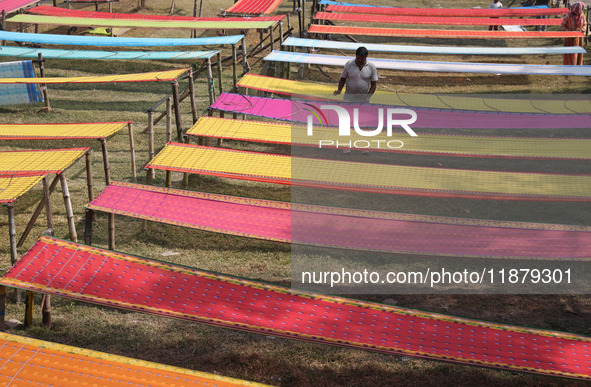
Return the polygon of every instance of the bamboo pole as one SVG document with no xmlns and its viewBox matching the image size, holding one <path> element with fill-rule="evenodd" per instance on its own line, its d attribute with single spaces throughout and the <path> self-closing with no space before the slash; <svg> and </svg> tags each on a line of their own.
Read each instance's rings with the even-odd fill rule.
<svg viewBox="0 0 591 387">
<path fill-rule="evenodd" d="M 166 187 L 171 187 L 172 181 L 171 183 L 171 178 L 172 172 L 170 170 L 166 170 Z"/>
<path fill-rule="evenodd" d="M 192 69 L 188 69 L 188 74 L 189 88 L 188 86 L 191 105 L 192 116 L 193 118 L 193 123 L 197 122 L 198 117 L 196 103 L 194 85 L 194 79 Z M 208 67 L 209 67 L 208 72 L 211 72 L 211 62 L 209 58 L 207 59 Z"/>
<path fill-rule="evenodd" d="M 18 258 L 17 250 L 16 237 L 15 218 L 14 211 L 14 207 L 13 203 L 7 203 L 6 205 L 8 210 L 9 232 L 10 241 L 11 259 L 11 264 L 13 265 L 17 262 Z"/>
<path fill-rule="evenodd" d="M 167 143 L 172 141 L 172 98 L 169 96 L 166 101 L 166 141 Z"/>
<path fill-rule="evenodd" d="M 5 320 L 6 300 L 6 287 L 4 286 L 0 286 L 0 331 L 4 331 L 5 327 L 5 323 L 4 325 Z"/>
<path fill-rule="evenodd" d="M 46 213 L 47 221 L 47 225 L 49 234 L 53 236 L 54 232 L 54 225 L 52 211 L 51 207 L 49 187 L 47 182 L 47 178 L 45 176 L 42 180 Z M 50 295 L 43 295 L 41 304 L 42 318 L 43 325 L 48 329 L 50 329 L 52 324 L 51 319 L 51 299 Z"/>
<path fill-rule="evenodd" d="M 245 40 L 244 36 L 241 41 L 242 54 L 243 58 L 243 72 L 247 74 L 250 70 L 250 68 L 248 62 L 248 58 Z M 243 31 L 242 35 L 246 36 L 246 32 L 244 31 Z"/>
<path fill-rule="evenodd" d="M 274 45 L 273 30 L 273 26 L 272 26 L 270 27 L 269 28 L 270 46 L 270 51 L 272 52 L 274 49 Z"/>
<path fill-rule="evenodd" d="M 51 310 L 51 296 L 47 294 L 44 294 L 42 298 L 41 304 L 42 320 L 43 325 L 48 329 L 51 329 L 52 325 Z"/>
<path fill-rule="evenodd" d="M 233 72 L 233 85 L 235 91 L 237 88 L 237 62 L 236 45 L 232 45 L 232 52 Z M 244 55 L 243 60 L 246 61 L 246 57 Z M 244 37 L 243 40 L 244 42 Z"/>
<path fill-rule="evenodd" d="M 89 201 L 92 201 L 94 199 L 93 190 L 93 183 L 92 164 L 91 160 L 92 154 L 92 150 L 90 149 L 86 152 L 85 157 L 86 172 L 87 178 L 87 188 Z"/>
<path fill-rule="evenodd" d="M 29 327 L 32 325 L 33 319 L 34 297 L 34 293 L 31 291 L 26 291 L 25 315 L 24 321 L 24 325 L 25 327 Z"/>
<path fill-rule="evenodd" d="M 41 110 L 46 111 L 51 111 L 51 108 L 48 95 L 47 84 L 43 83 L 44 84 L 40 84 L 45 104 L 44 108 Z M 45 77 L 44 65 L 44 61 L 43 57 L 41 53 L 39 53 L 38 56 L 39 65 L 41 78 Z"/>
<path fill-rule="evenodd" d="M 108 245 L 110 250 L 114 250 L 115 248 L 115 215 L 109 212 L 108 217 Z"/>
<path fill-rule="evenodd" d="M 108 151 L 107 146 L 106 139 L 102 138 L 104 139 L 100 139 L 103 157 L 105 178 L 106 184 L 107 185 L 111 182 L 110 165 L 108 155 Z"/>
<path fill-rule="evenodd" d="M 46 209 L 48 230 L 49 235 L 54 236 L 54 227 L 52 211 L 51 210 L 50 195 L 46 177 L 43 177 L 43 186 L 44 196 L 46 204 L 45 205 Z M 51 329 L 52 322 L 51 315 L 51 295 L 44 294 L 41 301 L 42 323 L 47 329 Z"/>
<path fill-rule="evenodd" d="M 137 181 L 137 172 L 135 149 L 135 144 L 133 130 L 133 126 L 132 122 L 129 122 L 128 125 L 129 136 L 130 144 L 131 158 L 132 180 L 135 184 Z"/>
<path fill-rule="evenodd" d="M 148 170 L 147 168 L 146 179 L 146 185 L 151 185 L 152 175 L 149 168 Z M 143 220 L 142 223 L 142 228 L 141 228 L 143 233 L 147 232 L 147 220 Z"/>
<path fill-rule="evenodd" d="M 212 105 L 215 100 L 214 81 L 211 64 L 211 61 L 209 57 L 207 60 L 207 70 L 208 84 L 208 88 L 209 104 Z M 196 121 L 196 116 L 194 121 L 195 123 Z M 181 140 L 178 141 L 181 142 Z"/>
<path fill-rule="evenodd" d="M 306 37 L 307 35 L 305 20 L 305 14 L 306 0 L 299 0 L 302 2 L 301 7 L 301 15 L 302 21 L 301 28 L 302 26 L 301 34 L 299 34 L 303 37 Z"/>
<path fill-rule="evenodd" d="M 44 196 L 47 222 L 47 226 L 50 231 L 51 235 L 53 235 L 54 226 L 53 217 L 51 206 L 49 186 L 48 185 L 46 176 L 42 179 Z"/>
<path fill-rule="evenodd" d="M 182 142 L 183 131 L 182 126 L 180 110 L 179 92 L 178 85 L 178 79 L 172 82 L 173 99 L 175 112 L 175 118 L 177 130 L 177 138 L 178 142 Z"/>
<path fill-rule="evenodd" d="M 155 154 L 154 147 L 154 112 L 150 110 L 148 112 L 148 143 L 149 161 L 151 161 L 154 157 L 154 152 Z M 147 173 L 153 177 L 154 175 L 154 171 L 152 170 L 148 170 Z"/>
<path fill-rule="evenodd" d="M 93 220 L 95 215 L 94 210 L 89 209 L 85 209 L 85 230 L 84 234 L 85 244 L 90 246 L 92 244 L 93 224 Z"/>
<path fill-rule="evenodd" d="M 27 237 L 38 217 L 41 213 L 45 205 L 45 201 L 41 200 L 38 204 L 32 216 L 16 246 L 21 247 Z M 50 185 L 49 190 L 50 196 L 54 190 L 59 180 L 59 175 L 56 176 Z"/>
<path fill-rule="evenodd" d="M 67 181 L 65 175 L 65 171 L 59 174 L 62 191 L 63 196 L 66 209 L 67 218 L 69 227 L 70 237 L 71 241 L 77 242 L 77 236 L 71 202 Z"/>
<path fill-rule="evenodd" d="M 221 52 L 218 52 L 217 55 L 217 64 L 218 64 L 217 68 L 218 78 L 218 83 L 219 93 L 220 95 L 223 91 L 222 80 L 222 65 Z"/>
</svg>

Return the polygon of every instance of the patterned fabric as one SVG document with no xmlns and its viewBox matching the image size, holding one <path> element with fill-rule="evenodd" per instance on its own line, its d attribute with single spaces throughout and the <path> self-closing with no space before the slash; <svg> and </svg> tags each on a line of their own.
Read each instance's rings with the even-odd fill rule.
<svg viewBox="0 0 591 387">
<path fill-rule="evenodd" d="M 541 374 L 591 380 L 591 338 L 579 335 L 493 323 L 303 291 L 151 260 L 47 237 L 42 237 L 0 280 L 5 285 L 93 303 L 262 334 L 392 354 Z"/>
<path fill-rule="evenodd" d="M 189 228 L 226 234 L 302 245 L 332 247 L 353 250 L 458 257 L 513 259 L 533 259 L 584 260 L 591 256 L 591 227 L 468 219 L 395 213 L 300 204 L 214 194 L 112 181 L 92 202 L 87 205 L 89 209 Z"/>
<path fill-rule="evenodd" d="M 226 149 L 175 143 L 168 143 L 144 168 L 149 168 L 288 185 L 366 192 L 439 197 L 457 197 L 499 200 L 591 201 L 591 175 L 578 175 L 547 173 L 509 172 L 425 167 L 329 160 Z"/>
<path fill-rule="evenodd" d="M 19 385 L 23 384 L 50 385 L 52 381 L 60 381 L 55 385 L 94 385 L 105 385 L 146 386 L 146 382 L 155 387 L 186 386 L 221 387 L 244 386 L 263 386 L 258 384 L 212 374 L 159 364 L 95 351 L 28 338 L 0 332 L 0 362 L 2 366 L 0 377 L 0 385 Z"/>
<path fill-rule="evenodd" d="M 591 127 L 591 114 L 525 114 L 486 112 L 459 110 L 435 110 L 420 108 L 413 108 L 417 114 L 417 120 L 411 128 L 432 128 L 479 129 L 536 129 L 587 128 Z M 285 121 L 306 123 L 311 109 L 318 111 L 323 102 L 293 100 L 248 96 L 240 94 L 222 93 L 211 106 L 212 109 L 229 112 L 269 118 Z M 375 105 L 360 105 L 349 105 L 350 112 L 356 108 L 362 113 L 359 117 L 359 123 L 361 127 L 375 127 Z M 326 114 L 327 121 L 323 123 L 327 126 L 338 126 L 338 118 L 334 112 Z"/>
<path fill-rule="evenodd" d="M 17 84 L 12 84 L 10 85 L 0 85 L 0 105 L 9 105 L 42 102 L 43 100 L 41 90 L 37 84 L 28 84 L 23 85 Z M 35 78 L 35 73 L 31 60 L 26 61 L 8 62 L 0 63 L 0 78 Z"/>
</svg>

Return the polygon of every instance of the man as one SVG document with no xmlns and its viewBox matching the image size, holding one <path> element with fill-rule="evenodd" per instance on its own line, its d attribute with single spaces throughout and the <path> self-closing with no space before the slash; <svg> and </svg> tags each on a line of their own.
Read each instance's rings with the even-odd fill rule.
<svg viewBox="0 0 591 387">
<path fill-rule="evenodd" d="M 367 61 L 368 51 L 365 47 L 359 47 L 356 51 L 356 56 L 355 60 L 348 61 L 345 65 L 341 75 L 337 90 L 333 94 L 339 96 L 346 83 L 346 90 L 344 96 L 344 101 L 349 102 L 363 102 L 367 103 L 376 89 L 378 77 L 376 68 L 374 64 Z"/>
</svg>

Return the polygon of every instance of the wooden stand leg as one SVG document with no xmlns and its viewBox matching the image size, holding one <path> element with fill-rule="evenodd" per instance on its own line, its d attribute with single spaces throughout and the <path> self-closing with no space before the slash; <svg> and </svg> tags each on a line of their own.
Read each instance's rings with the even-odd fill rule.
<svg viewBox="0 0 591 387">
<path fill-rule="evenodd" d="M 148 143 L 149 161 L 151 161 L 154 157 L 154 152 L 155 154 L 154 147 L 154 112 L 152 111 L 148 111 Z M 152 170 L 148 170 L 148 174 L 150 174 L 152 179 L 154 176 L 154 171 Z"/>
<path fill-rule="evenodd" d="M 48 93 L 47 84 L 40 84 L 40 88 L 41 88 L 45 104 L 44 108 L 42 109 L 45 111 L 51 111 L 51 108 L 49 100 Z M 39 65 L 41 78 L 44 78 L 44 61 L 41 53 L 39 53 L 38 56 Z"/>
<path fill-rule="evenodd" d="M 4 331 L 5 327 L 4 323 L 5 321 L 6 300 L 6 287 L 4 286 L 0 286 L 0 331 Z"/>
<path fill-rule="evenodd" d="M 181 119 L 180 108 L 179 92 L 178 87 L 178 81 L 176 80 L 172 82 L 173 97 L 175 113 L 175 117 L 177 130 L 177 138 L 178 142 L 182 142 L 183 132 Z"/>
<path fill-rule="evenodd" d="M 166 172 L 166 187 L 171 187 L 171 176 L 172 172 L 168 170 Z"/>
<path fill-rule="evenodd" d="M 86 209 L 85 214 L 85 230 L 84 237 L 86 246 L 87 245 L 92 245 L 93 224 L 94 216 L 94 210 L 88 209 Z"/>
<path fill-rule="evenodd" d="M 6 204 L 8 212 L 9 230 L 10 245 L 11 257 L 11 264 L 13 265 L 17 262 L 18 258 L 17 249 L 16 236 L 16 232 L 14 214 L 14 207 L 12 203 Z"/>
<path fill-rule="evenodd" d="M 47 223 L 47 225 L 50 235 L 53 235 L 54 226 L 50 198 L 50 193 L 49 188 L 46 177 L 42 178 L 44 197 L 46 213 Z"/>
<path fill-rule="evenodd" d="M 237 60 L 236 45 L 232 45 L 232 51 L 233 71 L 233 86 L 235 92 L 237 89 Z M 243 57 L 243 60 L 246 61 L 246 57 Z"/>
<path fill-rule="evenodd" d="M 113 214 L 108 214 L 108 243 L 110 251 L 115 249 L 115 215 Z"/>
<path fill-rule="evenodd" d="M 193 125 L 196 121 L 197 123 L 198 116 L 196 104 L 194 85 L 194 80 L 193 73 L 191 69 L 190 68 L 188 72 L 189 76 L 188 78 L 189 84 L 189 92 L 191 107 L 193 121 Z M 208 72 L 212 71 L 211 70 L 211 62 L 209 58 L 207 61 L 209 68 Z"/>
<path fill-rule="evenodd" d="M 71 202 L 70 195 L 67 182 L 64 171 L 59 176 L 62 189 L 62 192 L 64 200 L 68 222 L 70 234 L 70 239 L 75 242 L 77 242 L 77 235 L 75 227 L 74 218 Z"/>
<path fill-rule="evenodd" d="M 87 184 L 87 188 L 89 201 L 92 201 L 94 199 L 93 190 L 93 184 L 92 163 L 91 159 L 92 157 L 92 150 L 88 150 L 86 154 L 85 155 L 86 166 Z"/>
<path fill-rule="evenodd" d="M 25 240 L 30 232 L 38 217 L 41 213 L 45 205 L 45 200 L 41 200 L 32 216 L 16 246 L 17 247 L 21 247 L 24 243 Z M 53 192 L 59 180 L 59 175 L 56 175 L 49 188 L 49 196 Z"/>
<path fill-rule="evenodd" d="M 41 304 L 42 322 L 44 326 L 48 329 L 51 329 L 52 324 L 51 311 L 51 296 L 46 294 L 44 294 L 42 298 Z"/>
<path fill-rule="evenodd" d="M 34 298 L 34 293 L 30 291 L 26 291 L 25 313 L 24 322 L 24 326 L 27 328 L 31 326 L 33 321 Z"/>
<path fill-rule="evenodd" d="M 128 124 L 129 138 L 130 142 L 131 160 L 132 180 L 135 184 L 137 181 L 137 173 L 136 168 L 137 170 L 136 162 L 135 147 L 133 131 L 133 125 L 130 121 Z"/>
<path fill-rule="evenodd" d="M 215 100 L 215 92 L 214 81 L 211 63 L 211 61 L 208 57 L 207 62 L 207 66 L 208 88 L 208 93 L 210 106 L 212 105 Z M 193 121 L 196 122 L 196 119 Z"/>
<path fill-rule="evenodd" d="M 218 87 L 219 91 L 218 95 L 222 93 L 223 92 L 222 77 L 222 61 L 221 54 L 222 53 L 218 52 L 217 57 L 217 62 L 218 66 L 217 67 L 218 83 Z"/>
<path fill-rule="evenodd" d="M 105 182 L 107 186 L 110 183 L 111 179 L 110 170 L 110 166 L 107 146 L 106 139 L 101 139 L 101 145 L 103 157 L 104 164 Z"/>
</svg>

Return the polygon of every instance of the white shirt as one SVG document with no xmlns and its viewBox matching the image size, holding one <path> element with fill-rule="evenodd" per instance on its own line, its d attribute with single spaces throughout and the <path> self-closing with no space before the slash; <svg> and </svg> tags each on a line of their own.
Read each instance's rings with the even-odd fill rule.
<svg viewBox="0 0 591 387">
<path fill-rule="evenodd" d="M 361 95 L 364 101 L 367 96 L 371 85 L 371 81 L 377 82 L 378 78 L 376 67 L 373 63 L 367 62 L 360 71 L 354 60 L 350 60 L 345 65 L 342 72 L 341 77 L 346 79 L 346 88 L 344 98 L 347 101 L 353 100 L 361 98 L 361 96 L 356 98 L 352 95 Z"/>
<path fill-rule="evenodd" d="M 494 2 L 490 4 L 489 8 L 492 9 L 496 9 L 503 8 L 503 6 L 501 2 L 499 1 L 498 3 L 494 3 Z"/>
</svg>

